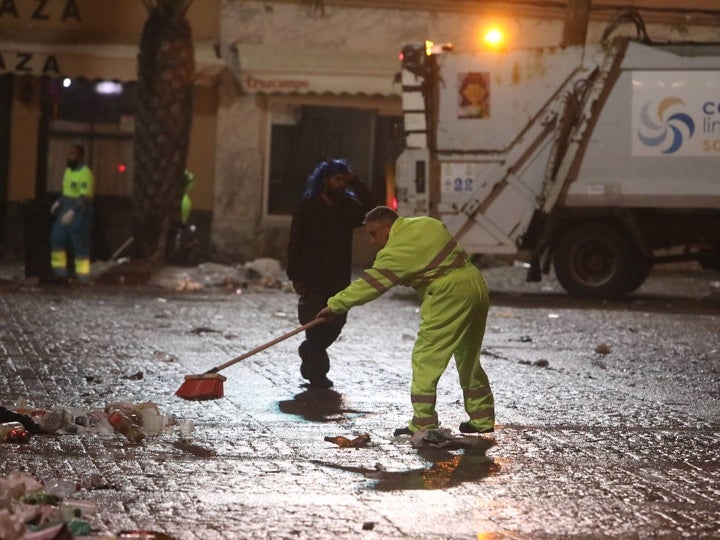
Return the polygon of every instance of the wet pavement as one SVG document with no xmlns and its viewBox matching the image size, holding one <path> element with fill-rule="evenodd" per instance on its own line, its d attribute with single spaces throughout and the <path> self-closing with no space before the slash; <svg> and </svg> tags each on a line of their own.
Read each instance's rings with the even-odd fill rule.
<svg viewBox="0 0 720 540">
<path fill-rule="evenodd" d="M 134 445 L 118 434 L 36 435 L 25 445 L 0 444 L 0 476 L 19 469 L 41 479 L 61 477 L 90 486 L 74 496 L 96 502 L 99 511 L 89 520 L 96 531 L 108 534 L 130 529 L 158 530 L 179 539 L 305 539 L 328 538 L 406 539 L 681 538 L 715 538 L 720 526 L 720 272 L 655 273 L 638 292 L 619 302 L 579 302 L 564 295 L 554 281 L 525 285 L 519 268 L 485 270 L 492 298 L 482 360 L 494 389 L 498 424 L 493 436 L 460 437 L 456 426 L 465 419 L 455 369 L 451 364 L 439 384 L 438 410 L 443 425 L 456 435 L 444 445 L 416 447 L 391 433 L 409 418 L 409 361 L 418 319 L 418 304 L 409 288 L 394 290 L 381 299 L 353 310 L 340 340 L 331 349 L 333 390 L 307 390 L 298 374 L 298 335 L 225 370 L 224 399 L 202 402 L 185 401 L 173 395 L 187 373 L 201 373 L 297 327 L 293 293 L 265 288 L 176 292 L 141 286 L 57 287 L 13 282 L 0 284 L 0 404 L 10 408 L 23 399 L 36 408 L 101 407 L 110 401 L 154 402 L 164 414 L 195 423 L 189 436 L 174 431 Z M 357 448 L 344 448 L 324 438 L 342 436 L 351 439 L 368 433 L 370 442 Z"/>
</svg>

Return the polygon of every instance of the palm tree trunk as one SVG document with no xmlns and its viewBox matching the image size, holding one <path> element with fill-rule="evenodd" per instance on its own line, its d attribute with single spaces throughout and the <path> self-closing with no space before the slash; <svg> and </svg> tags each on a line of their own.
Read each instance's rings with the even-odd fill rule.
<svg viewBox="0 0 720 540">
<path fill-rule="evenodd" d="M 134 145 L 135 170 L 133 196 L 133 230 L 137 255 L 141 259 L 158 265 L 165 262 L 169 234 L 180 224 L 180 211 L 192 119 L 194 64 L 194 54 L 191 28 L 185 14 L 190 2 L 175 0 L 143 0 L 150 11 L 142 32 L 138 62 L 137 109 Z"/>
</svg>

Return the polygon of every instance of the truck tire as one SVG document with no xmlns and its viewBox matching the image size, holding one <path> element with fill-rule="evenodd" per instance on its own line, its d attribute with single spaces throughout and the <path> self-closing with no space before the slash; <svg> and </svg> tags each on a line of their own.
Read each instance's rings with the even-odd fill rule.
<svg viewBox="0 0 720 540">
<path fill-rule="evenodd" d="M 706 269 L 715 270 L 720 270 L 720 245 L 712 250 L 710 250 L 703 252 L 699 255 L 698 261 L 702 268 Z"/>
<path fill-rule="evenodd" d="M 652 265 L 646 258 L 639 254 L 636 254 L 633 258 L 633 260 L 629 269 L 631 273 L 622 294 L 628 294 L 633 292 L 639 288 L 646 280 L 650 273 Z"/>
<path fill-rule="evenodd" d="M 610 299 L 618 297 L 639 287 L 647 276 L 643 266 L 638 265 L 638 255 L 632 244 L 618 228 L 599 222 L 587 222 L 570 228 L 561 236 L 555 245 L 553 263 L 558 281 L 571 296 L 586 299 Z"/>
</svg>

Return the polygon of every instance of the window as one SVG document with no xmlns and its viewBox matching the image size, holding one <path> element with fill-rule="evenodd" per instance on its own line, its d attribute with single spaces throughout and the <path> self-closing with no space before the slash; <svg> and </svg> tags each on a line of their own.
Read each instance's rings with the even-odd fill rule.
<svg viewBox="0 0 720 540">
<path fill-rule="evenodd" d="M 82 79 L 54 79 L 45 81 L 49 112 L 47 160 L 47 192 L 61 192 L 63 175 L 68 145 L 74 142 L 82 144 L 86 151 L 86 162 L 93 171 L 96 181 L 95 196 L 111 196 L 130 197 L 132 193 L 134 116 L 136 95 L 134 83 L 121 84 L 112 82 Z"/>
<path fill-rule="evenodd" d="M 388 162 L 394 162 L 402 147 L 401 117 L 380 115 L 375 109 L 300 105 L 274 104 L 272 111 L 271 143 L 266 210 L 267 215 L 283 216 L 291 214 L 303 192 L 306 178 L 320 161 L 330 158 L 345 158 L 361 180 L 369 186 L 378 204 L 385 201 L 385 167 Z"/>
</svg>

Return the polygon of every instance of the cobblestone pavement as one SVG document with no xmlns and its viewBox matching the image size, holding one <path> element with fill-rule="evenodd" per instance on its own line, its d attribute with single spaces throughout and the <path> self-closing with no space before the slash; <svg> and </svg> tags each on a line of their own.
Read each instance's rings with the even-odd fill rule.
<svg viewBox="0 0 720 540">
<path fill-rule="evenodd" d="M 719 274 L 669 274 L 651 278 L 638 293 L 623 301 L 590 304 L 570 300 L 552 282 L 522 289 L 513 269 L 485 271 L 493 296 L 482 360 L 495 392 L 498 425 L 494 436 L 462 438 L 463 448 L 416 448 L 391 434 L 409 418 L 409 359 L 418 320 L 418 304 L 409 290 L 398 290 L 353 311 L 342 337 L 331 349 L 333 390 L 311 392 L 302 387 L 295 352 L 301 338 L 294 337 L 225 370 L 225 398 L 216 401 L 188 402 L 173 396 L 187 373 L 200 373 L 296 327 L 294 294 L 277 290 L 173 292 L 145 287 L 62 288 L 27 284 L 0 287 L 0 405 L 12 406 L 23 398 L 36 407 L 77 406 L 95 409 L 115 400 L 154 401 L 162 412 L 196 424 L 189 438 L 174 432 L 133 445 L 117 434 L 34 436 L 28 445 L 0 445 L 0 474 L 22 469 L 39 478 L 101 479 L 98 487 L 75 495 L 97 502 L 99 512 L 90 523 L 105 534 L 130 529 L 160 530 L 179 539 L 280 539 L 351 538 L 377 539 L 714 538 L 720 529 L 720 303 L 715 292 Z M 454 369 L 451 365 L 439 384 L 438 407 L 443 426 L 455 430 L 464 417 Z M 369 447 L 348 450 L 323 440 L 327 436 L 353 436 L 369 433 Z"/>
</svg>

